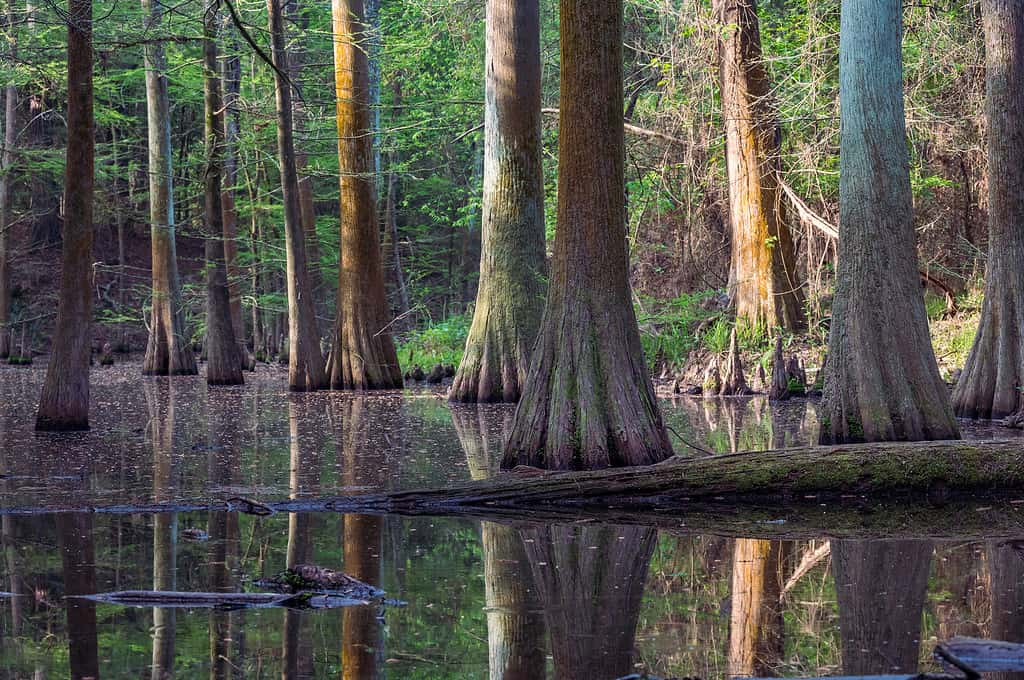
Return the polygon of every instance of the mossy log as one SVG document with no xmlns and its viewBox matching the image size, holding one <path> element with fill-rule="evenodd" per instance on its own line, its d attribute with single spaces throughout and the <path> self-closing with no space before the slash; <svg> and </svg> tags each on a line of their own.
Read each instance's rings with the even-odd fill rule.
<svg viewBox="0 0 1024 680">
<path fill-rule="evenodd" d="M 490 479 L 425 490 L 412 490 L 330 498 L 248 501 L 241 499 L 80 507 L 73 503 L 59 507 L 6 507 L 0 514 L 29 515 L 70 511 L 121 514 L 203 511 L 233 511 L 264 515 L 276 512 L 324 512 L 450 516 L 517 524 L 593 521 L 654 526 L 673 533 L 790 539 L 830 537 L 847 538 L 1019 539 L 1024 536 L 1024 441 L 1002 441 L 887 443 L 809 447 L 686 459 L 677 457 L 657 465 L 582 472 L 547 472 L 523 467 Z"/>
</svg>

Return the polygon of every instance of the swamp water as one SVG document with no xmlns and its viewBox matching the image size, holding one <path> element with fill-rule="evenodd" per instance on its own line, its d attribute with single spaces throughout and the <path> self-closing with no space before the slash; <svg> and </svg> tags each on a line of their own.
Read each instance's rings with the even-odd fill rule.
<svg viewBox="0 0 1024 680">
<path fill-rule="evenodd" d="M 494 523 L 452 518 L 344 515 L 325 511 L 264 516 L 195 508 L 236 497 L 260 501 L 320 498 L 385 490 L 442 486 L 494 474 L 511 407 L 453 407 L 427 390 L 369 396 L 288 393 L 283 373 L 262 365 L 244 387 L 208 389 L 200 378 L 142 380 L 137 364 L 93 371 L 92 429 L 89 433 L 39 436 L 31 429 L 43 371 L 0 366 L 0 587 L 14 595 L 0 600 L 0 678 L 197 678 L 612 678 L 643 671 L 662 677 L 684 676 L 868 674 L 938 670 L 930 654 L 936 642 L 958 634 L 1024 641 L 1024 543 L 1003 540 L 861 540 L 730 538 L 587 521 L 554 525 Z M 240 610 L 129 608 L 66 596 L 125 590 L 244 592 L 249 582 L 304 562 L 342 570 L 383 589 L 406 606 L 369 605 L 319 610 L 268 608 Z M 816 406 L 805 399 L 774 405 L 755 399 L 662 401 L 666 421 L 685 439 L 718 453 L 804 444 L 817 438 Z M 180 504 L 181 512 L 136 512 L 134 506 Z M 971 429 L 966 436 L 1014 436 L 997 429 Z M 698 454 L 677 442 L 678 452 Z"/>
</svg>

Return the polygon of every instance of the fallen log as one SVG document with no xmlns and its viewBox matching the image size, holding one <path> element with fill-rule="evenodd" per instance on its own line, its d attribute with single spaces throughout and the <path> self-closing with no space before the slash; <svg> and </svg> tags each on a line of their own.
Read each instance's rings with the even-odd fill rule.
<svg viewBox="0 0 1024 680">
<path fill-rule="evenodd" d="M 232 593 L 153 591 L 119 591 L 90 595 L 69 596 L 105 603 L 132 607 L 159 608 L 207 608 L 221 610 L 233 610 L 275 607 L 306 609 L 327 609 L 370 604 L 371 600 L 350 597 L 327 593 L 301 592 L 289 594 L 269 593 Z"/>
<path fill-rule="evenodd" d="M 355 497 L 356 505 L 392 512 L 426 514 L 456 507 L 483 509 L 501 507 L 524 509 L 564 505 L 579 508 L 593 507 L 643 510 L 679 507 L 695 502 L 724 501 L 736 505 L 756 503 L 812 503 L 858 497 L 879 500 L 928 500 L 938 505 L 956 498 L 994 498 L 1016 491 L 1024 491 L 1024 444 L 1021 440 L 959 441 L 931 442 L 887 442 L 830 446 L 814 446 L 696 458 L 675 457 L 656 465 L 573 472 L 544 472 L 533 468 L 519 469 L 485 480 L 451 485 L 441 489 L 400 491 Z"/>
</svg>

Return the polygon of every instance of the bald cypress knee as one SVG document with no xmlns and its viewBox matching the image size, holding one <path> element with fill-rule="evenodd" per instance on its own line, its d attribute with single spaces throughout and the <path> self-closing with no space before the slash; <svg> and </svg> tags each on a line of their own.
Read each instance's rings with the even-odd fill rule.
<svg viewBox="0 0 1024 680">
<path fill-rule="evenodd" d="M 145 67 L 148 144 L 148 157 L 152 274 L 152 295 L 149 334 L 142 372 L 147 375 L 195 375 L 197 369 L 186 327 L 181 298 L 180 282 L 176 254 L 172 167 L 171 130 L 167 75 L 168 65 L 162 43 L 154 40 L 143 45 L 143 58 Z M 151 0 L 142 0 L 146 30 L 158 32 L 163 13 L 161 3 Z"/>
<path fill-rule="evenodd" d="M 373 131 L 369 105 L 368 28 L 366 24 L 363 0 L 332 0 L 341 208 L 340 239 L 341 244 L 336 326 L 330 371 L 330 386 L 335 389 L 380 389 L 401 388 L 403 381 L 389 325 L 380 250 L 373 151 Z"/>
<path fill-rule="evenodd" d="M 796 331 L 803 326 L 803 297 L 797 275 L 793 240 L 788 225 L 779 186 L 780 129 L 773 110 L 768 75 L 763 62 L 756 0 L 715 0 L 715 12 L 723 28 L 719 44 L 720 87 L 725 130 L 731 230 L 730 296 L 738 318 L 754 327 L 769 330 L 777 326 Z"/>
<path fill-rule="evenodd" d="M 234 385 L 243 383 L 242 364 L 231 318 L 225 259 L 221 186 L 222 182 L 224 145 L 224 121 L 216 41 L 218 17 L 216 0 L 208 0 L 204 12 L 203 35 L 203 56 L 206 163 L 204 177 L 204 200 L 206 239 L 205 246 L 207 289 L 207 383 L 213 385 Z"/>
<path fill-rule="evenodd" d="M 473 320 L 464 354 L 450 394 L 452 401 L 469 402 L 518 402 L 543 309 L 545 259 L 544 196 L 541 150 L 541 77 L 539 0 L 488 0 L 487 19 L 482 246 L 480 265 L 480 281 Z"/>
<path fill-rule="evenodd" d="M 984 298 L 978 331 L 952 399 L 957 415 L 973 418 L 1000 418 L 1011 415 L 1017 420 L 1024 416 L 1021 388 L 1024 384 L 1024 203 L 1020 200 L 1024 189 L 1024 5 L 1015 0 L 983 0 L 982 5 L 986 52 L 986 109 L 988 132 L 989 247 Z"/>
<path fill-rule="evenodd" d="M 288 78 L 289 64 L 281 0 L 267 0 L 273 59 L 275 66 L 276 107 L 278 128 L 277 136 L 283 198 L 287 267 L 289 388 L 294 391 L 314 391 L 328 387 L 323 355 L 321 351 L 312 290 L 307 264 L 306 237 L 302 224 L 299 187 L 293 136 L 293 120 L 291 86 Z"/>
<path fill-rule="evenodd" d="M 67 17 L 67 136 L 64 199 L 64 220 L 62 228 L 62 266 L 58 309 L 50 356 L 37 413 L 36 429 L 46 431 L 88 429 L 89 395 L 89 365 L 91 345 L 94 152 L 94 137 L 92 51 L 92 0 L 69 0 Z"/>
<path fill-rule="evenodd" d="M 505 468 L 523 464 L 552 469 L 582 469 L 654 463 L 673 455 L 645 363 L 630 291 L 625 223 L 622 51 L 622 3 L 618 0 L 561 0 L 561 86 L 558 215 L 551 279 L 542 323 L 502 464 Z"/>
<path fill-rule="evenodd" d="M 949 439 L 960 437 L 946 387 L 939 374 L 930 338 L 918 269 L 905 129 L 901 51 L 902 10 L 900 0 L 842 0 L 840 54 L 841 147 L 840 152 L 840 235 L 832 322 L 822 408 L 821 443 L 860 441 Z"/>
</svg>

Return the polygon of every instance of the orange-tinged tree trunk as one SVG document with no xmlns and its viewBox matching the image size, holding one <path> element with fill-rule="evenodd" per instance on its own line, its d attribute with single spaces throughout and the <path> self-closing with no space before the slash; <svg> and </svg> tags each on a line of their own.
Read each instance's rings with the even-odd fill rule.
<svg viewBox="0 0 1024 680">
<path fill-rule="evenodd" d="M 286 78 L 289 68 L 283 13 L 280 0 L 267 0 L 275 75 L 278 145 L 285 218 L 284 222 L 286 243 L 289 340 L 289 389 L 296 391 L 313 391 L 326 388 L 328 384 L 323 355 L 321 351 L 313 296 L 307 264 L 306 245 L 306 234 L 303 228 L 300 205 L 300 195 L 293 136 L 291 85 Z"/>
<path fill-rule="evenodd" d="M 401 388 L 403 381 L 389 325 L 380 250 L 373 151 L 372 122 L 369 107 L 369 90 L 368 37 L 363 0 L 333 0 L 332 5 L 339 156 L 341 214 L 341 246 L 336 327 L 330 372 L 331 387 L 335 389 L 380 389 Z"/>
<path fill-rule="evenodd" d="M 69 0 L 67 20 L 67 58 L 68 80 L 67 137 L 64 202 L 64 221 L 62 229 L 62 267 L 58 310 L 50 357 L 37 413 L 36 429 L 47 431 L 88 429 L 89 395 L 89 365 L 91 346 L 94 146 L 92 38 L 92 0 Z"/>
<path fill-rule="evenodd" d="M 236 45 L 231 45 L 229 54 L 223 59 L 222 78 L 224 92 L 225 132 L 224 176 L 221 196 L 225 261 L 228 284 L 229 303 L 232 325 L 243 366 L 248 365 L 245 329 L 243 322 L 241 292 L 243 272 L 238 262 L 238 213 L 235 200 L 236 187 L 238 179 L 237 161 L 240 112 L 238 106 L 240 95 L 241 67 Z"/>
<path fill-rule="evenodd" d="M 754 539 L 735 539 L 732 578 L 729 651 L 729 673 L 731 677 L 758 676 L 770 676 L 781 660 L 784 649 L 783 624 L 780 594 L 784 578 L 782 573 L 784 549 L 783 542 Z"/>
<path fill-rule="evenodd" d="M 754 327 L 768 330 L 778 327 L 796 331 L 804 324 L 803 299 L 797 275 L 793 241 L 788 227 L 778 182 L 780 142 L 780 130 L 772 109 L 768 76 L 763 63 L 756 0 L 715 0 L 715 10 L 723 27 L 719 47 L 720 84 L 726 139 L 726 154 L 730 201 L 731 237 L 730 295 L 738 318 Z"/>
<path fill-rule="evenodd" d="M 541 152 L 541 94 L 540 9 L 538 0 L 490 0 L 487 4 L 487 42 L 482 246 L 480 261 L 480 281 L 475 310 L 465 352 L 450 393 L 453 402 L 517 402 L 529 368 L 530 357 L 543 309 L 545 260 L 544 195 Z"/>
<path fill-rule="evenodd" d="M 630 291 L 625 226 L 622 55 L 622 3 L 618 0 L 561 0 L 561 86 L 558 215 L 551 280 L 542 323 L 502 464 L 508 468 L 521 464 L 553 469 L 594 468 L 655 463 L 673 454 L 644 359 Z"/>
</svg>

